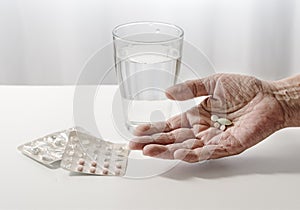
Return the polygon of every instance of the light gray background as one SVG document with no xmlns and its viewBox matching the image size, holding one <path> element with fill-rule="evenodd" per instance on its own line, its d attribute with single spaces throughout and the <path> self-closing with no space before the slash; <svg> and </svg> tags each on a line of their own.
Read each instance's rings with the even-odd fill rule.
<svg viewBox="0 0 300 210">
<path fill-rule="evenodd" d="M 0 84 L 75 84 L 81 70 L 92 54 L 112 41 L 111 30 L 118 24 L 134 21 L 153 20 L 173 23 L 182 27 L 185 31 L 185 39 L 208 55 L 216 67 L 217 72 L 230 72 L 250 74 L 266 79 L 276 79 L 295 74 L 300 72 L 300 39 L 300 2 L 296 0 L 169 0 L 109 0 L 0 0 Z M 87 84 L 95 83 L 92 78 L 87 78 L 81 82 Z M 111 62 L 112 56 L 109 52 L 104 55 L 107 62 Z M 107 83 L 115 83 L 113 76 L 106 80 Z M 106 69 L 99 69 L 96 76 L 103 74 Z"/>
</svg>

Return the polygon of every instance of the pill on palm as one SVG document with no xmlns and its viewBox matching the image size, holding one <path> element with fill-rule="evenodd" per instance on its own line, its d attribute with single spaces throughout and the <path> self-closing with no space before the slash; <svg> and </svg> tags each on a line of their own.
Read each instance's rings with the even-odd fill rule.
<svg viewBox="0 0 300 210">
<path fill-rule="evenodd" d="M 219 124 L 221 123 L 215 122 L 214 125 L 215 128 L 220 128 L 221 125 Z"/>
<path fill-rule="evenodd" d="M 220 118 L 216 121 L 222 125 L 226 125 L 227 126 L 232 124 L 232 122 L 226 118 Z"/>
<path fill-rule="evenodd" d="M 212 121 L 215 122 L 220 118 L 216 115 L 212 115 L 211 118 Z"/>
<path fill-rule="evenodd" d="M 225 125 L 221 125 L 220 128 L 220 130 L 225 131 L 226 127 Z"/>
</svg>

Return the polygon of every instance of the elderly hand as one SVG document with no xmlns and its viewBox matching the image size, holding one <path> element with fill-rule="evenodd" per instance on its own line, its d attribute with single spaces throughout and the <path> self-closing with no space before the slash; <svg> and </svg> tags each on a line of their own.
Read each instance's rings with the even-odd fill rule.
<svg viewBox="0 0 300 210">
<path fill-rule="evenodd" d="M 253 77 L 240 75 L 228 74 L 217 74 L 202 79 L 189 81 L 179 84 L 167 89 L 166 94 L 169 99 L 176 100 L 185 100 L 201 96 L 209 96 L 197 106 L 179 115 L 175 116 L 164 122 L 160 122 L 138 126 L 135 131 L 136 138 L 132 139 L 129 145 L 131 149 L 142 150 L 144 155 L 167 159 L 180 159 L 189 162 L 196 162 L 209 159 L 215 159 L 238 154 L 258 143 L 276 131 L 286 126 L 286 111 L 275 93 L 275 82 L 263 81 Z M 217 115 L 231 120 L 233 124 L 224 131 L 214 127 L 211 119 L 211 115 Z"/>
</svg>

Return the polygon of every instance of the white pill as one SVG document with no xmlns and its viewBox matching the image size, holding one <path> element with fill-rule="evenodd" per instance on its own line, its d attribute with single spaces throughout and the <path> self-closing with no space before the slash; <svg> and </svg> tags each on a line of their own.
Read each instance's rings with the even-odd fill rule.
<svg viewBox="0 0 300 210">
<path fill-rule="evenodd" d="M 212 121 L 215 122 L 220 118 L 216 115 L 212 115 L 211 118 Z"/>
<path fill-rule="evenodd" d="M 220 118 L 217 120 L 220 124 L 225 125 L 227 126 L 232 124 L 233 123 L 229 120 L 225 118 Z"/>
<path fill-rule="evenodd" d="M 220 130 L 225 131 L 226 127 L 225 125 L 221 125 L 220 128 Z"/>
<path fill-rule="evenodd" d="M 216 122 L 213 124 L 215 128 L 220 128 L 221 125 L 217 122 Z"/>
</svg>

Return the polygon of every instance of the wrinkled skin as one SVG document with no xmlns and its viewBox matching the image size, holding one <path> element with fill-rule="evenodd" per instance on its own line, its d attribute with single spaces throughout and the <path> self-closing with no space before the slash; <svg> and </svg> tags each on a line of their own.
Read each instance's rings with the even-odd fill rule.
<svg viewBox="0 0 300 210">
<path fill-rule="evenodd" d="M 185 100 L 200 96 L 209 96 L 197 106 L 179 115 L 175 116 L 164 122 L 142 125 L 136 128 L 135 133 L 138 137 L 131 140 L 129 145 L 131 149 L 143 150 L 144 155 L 167 159 L 180 159 L 189 162 L 196 162 L 209 159 L 215 159 L 238 154 L 258 143 L 273 133 L 285 126 L 285 111 L 282 105 L 274 95 L 272 88 L 272 83 L 259 80 L 254 77 L 230 74 L 218 74 L 202 79 L 189 81 L 169 88 L 166 92 L 167 97 L 173 100 Z M 212 114 L 227 118 L 234 123 L 226 128 L 225 132 L 213 127 L 213 124 L 210 118 Z"/>
</svg>

